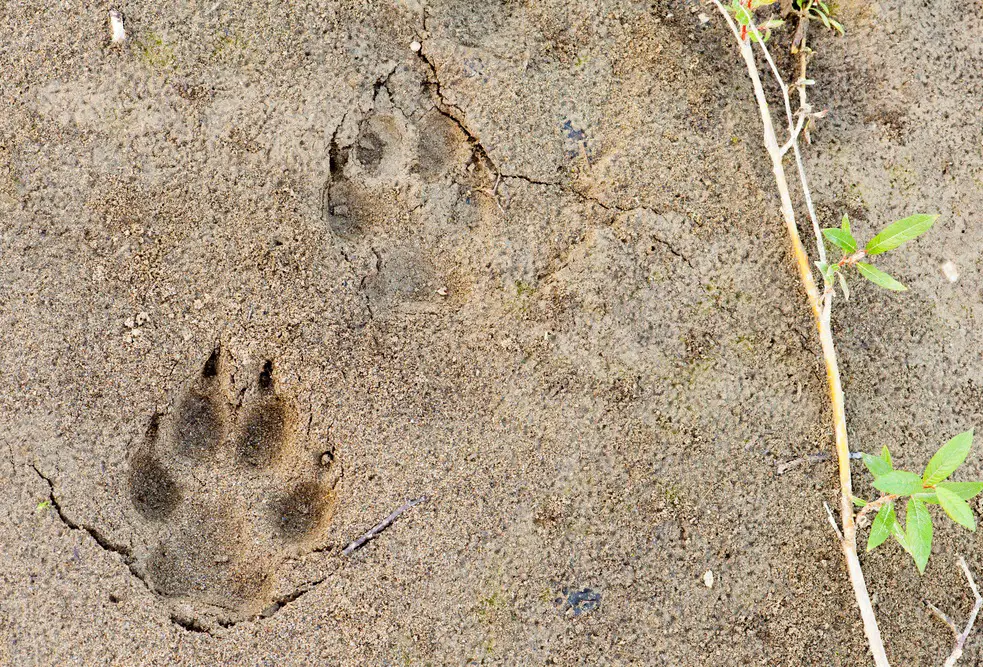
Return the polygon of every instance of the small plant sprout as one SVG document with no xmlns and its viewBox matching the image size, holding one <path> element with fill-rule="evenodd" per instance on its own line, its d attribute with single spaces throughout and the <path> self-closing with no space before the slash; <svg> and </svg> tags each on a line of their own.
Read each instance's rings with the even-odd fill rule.
<svg viewBox="0 0 983 667">
<path fill-rule="evenodd" d="M 52 502 L 49 500 L 43 500 L 37 504 L 36 509 L 37 512 L 42 512 L 46 511 L 52 507 Z"/>
<path fill-rule="evenodd" d="M 798 15 L 798 25 L 790 50 L 798 56 L 797 79 L 791 86 L 786 84 L 766 42 L 770 32 L 783 24 L 774 17 L 759 23 L 754 10 L 774 4 L 771 0 L 711 0 L 733 34 L 748 74 L 760 116 L 763 144 L 770 162 L 780 200 L 780 212 L 791 244 L 798 275 L 815 322 L 825 367 L 832 417 L 834 448 L 838 465 L 840 517 L 838 522 L 828 504 L 826 509 L 843 555 L 870 652 L 877 667 L 890 667 L 858 552 L 858 529 L 870 526 L 867 547 L 868 552 L 893 536 L 912 557 L 919 571 L 924 573 L 931 551 L 933 528 L 929 505 L 938 504 L 952 520 L 975 531 L 976 519 L 967 501 L 983 491 L 983 482 L 955 482 L 948 478 L 968 457 L 973 431 L 959 434 L 943 446 L 931 459 L 922 475 L 896 469 L 886 446 L 879 456 L 864 454 L 862 459 L 874 477 L 873 486 L 884 495 L 868 503 L 852 493 L 851 450 L 848 435 L 845 401 L 831 323 L 831 312 L 837 281 L 845 298 L 850 294 L 846 274 L 856 271 L 861 277 L 887 290 L 902 291 L 906 289 L 900 282 L 871 263 L 870 258 L 895 249 L 931 229 L 938 215 L 916 214 L 890 224 L 861 248 L 853 234 L 848 216 L 843 216 L 839 227 L 820 229 L 799 144 L 800 136 L 809 142 L 809 128 L 826 113 L 813 111 L 807 100 L 807 88 L 815 83 L 806 77 L 807 62 L 813 52 L 806 43 L 808 25 L 816 20 L 831 30 L 842 34 L 843 27 L 831 17 L 830 6 L 817 0 L 781 0 L 782 15 Z M 792 154 L 798 183 L 815 239 L 815 263 L 823 279 L 824 289 L 818 287 L 812 262 L 801 238 L 786 169 L 786 155 Z M 948 617 L 931 607 L 955 633 L 955 645 L 945 665 L 950 666 L 958 660 L 983 602 L 967 565 L 960 561 L 977 602 L 964 629 L 960 632 Z M 776 119 L 762 80 L 762 70 L 771 76 L 781 96 Z M 827 258 L 826 242 L 843 252 L 838 261 Z M 792 111 L 790 91 L 798 92 L 798 110 Z M 898 517 L 898 505 L 905 499 L 903 522 Z M 759 66 L 759 55 L 767 66 Z"/>
<path fill-rule="evenodd" d="M 862 277 L 883 288 L 894 291 L 905 291 L 906 287 L 887 273 L 862 260 L 895 249 L 929 230 L 939 215 L 916 214 L 897 221 L 889 226 L 870 240 L 864 248 L 858 250 L 858 244 L 851 232 L 848 216 L 844 214 L 840 227 L 823 229 L 822 232 L 827 241 L 841 250 L 844 256 L 835 264 L 821 261 L 816 263 L 823 278 L 827 292 L 833 288 L 834 275 L 838 278 L 844 297 L 850 298 L 845 273 L 848 268 L 855 267 Z"/>
<path fill-rule="evenodd" d="M 801 50 L 806 49 L 805 42 L 806 25 L 810 21 L 820 21 L 826 28 L 838 33 L 842 36 L 844 32 L 843 26 L 839 22 L 832 18 L 832 13 L 828 4 L 824 2 L 813 0 L 791 0 L 791 8 L 799 17 L 798 27 L 792 41 L 791 49 L 792 53 L 797 53 Z"/>
<path fill-rule="evenodd" d="M 854 497 L 854 504 L 863 508 L 858 514 L 858 521 L 876 511 L 867 542 L 867 552 L 871 551 L 893 536 L 914 560 L 919 572 L 924 573 L 931 551 L 933 528 L 927 505 L 936 504 L 955 522 L 971 531 L 976 529 L 975 516 L 967 501 L 983 492 L 983 482 L 963 482 L 949 481 L 949 477 L 962 465 L 969 453 L 973 437 L 973 429 L 954 437 L 941 447 L 931 459 L 922 474 L 895 469 L 888 447 L 883 447 L 880 455 L 862 454 L 862 460 L 874 479 L 873 486 L 884 495 L 869 503 L 858 497 Z M 903 528 L 897 517 L 895 507 L 903 498 L 908 498 L 905 511 L 906 524 Z"/>
<path fill-rule="evenodd" d="M 777 28 L 784 24 L 783 19 L 771 18 L 766 21 L 756 24 L 756 30 L 749 33 L 749 26 L 754 19 L 751 12 L 760 7 L 774 4 L 775 0 L 731 0 L 731 4 L 727 7 L 727 11 L 731 13 L 740 27 L 742 38 L 746 39 L 750 38 L 753 43 L 758 40 L 767 41 L 770 37 L 772 30 Z"/>
</svg>

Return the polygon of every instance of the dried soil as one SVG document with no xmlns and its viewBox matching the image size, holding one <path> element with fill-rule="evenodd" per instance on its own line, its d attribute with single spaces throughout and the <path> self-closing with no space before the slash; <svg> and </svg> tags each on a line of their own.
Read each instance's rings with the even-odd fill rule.
<svg viewBox="0 0 983 667">
<path fill-rule="evenodd" d="M 0 662 L 14 665 L 409 664 L 859 665 L 869 660 L 844 568 L 821 505 L 836 498 L 835 464 L 828 461 L 776 472 L 788 460 L 832 449 L 832 434 L 817 341 L 790 258 L 750 91 L 729 34 L 708 8 L 683 0 L 271 2 L 154 3 L 132 0 L 121 6 L 130 40 L 111 45 L 105 4 L 5 3 L 0 12 L 0 484 Z M 820 215 L 829 224 L 847 211 L 862 236 L 911 211 L 942 213 L 934 231 L 882 265 L 912 289 L 898 296 L 859 285 L 835 318 L 854 449 L 871 451 L 887 444 L 902 464 L 918 467 L 947 438 L 982 421 L 980 212 L 983 208 L 983 10 L 976 2 L 842 1 L 837 8 L 847 36 L 815 35 L 812 100 L 830 109 L 805 150 Z M 896 665 L 939 665 L 951 638 L 920 601 L 927 599 L 962 619 L 972 603 L 955 563 L 961 553 L 983 574 L 979 538 L 946 525 L 923 577 L 894 543 L 863 559 L 890 653 Z M 223 350 L 221 419 L 231 425 L 266 388 L 282 402 L 289 453 L 268 467 L 235 455 L 234 435 L 211 440 L 216 456 L 197 459 L 166 443 L 151 446 L 168 483 L 147 487 L 148 429 L 175 422 L 214 350 Z M 340 550 L 406 500 L 429 496 L 350 558 Z M 980 477 L 983 457 L 974 452 L 964 472 Z M 951 285 L 939 269 L 953 261 L 962 275 Z M 966 665 L 981 661 L 980 641 L 971 638 Z"/>
</svg>

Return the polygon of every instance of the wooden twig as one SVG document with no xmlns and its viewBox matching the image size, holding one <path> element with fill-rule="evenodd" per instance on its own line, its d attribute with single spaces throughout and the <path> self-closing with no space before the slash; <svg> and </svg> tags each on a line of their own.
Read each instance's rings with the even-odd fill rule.
<svg viewBox="0 0 983 667">
<path fill-rule="evenodd" d="M 857 553 L 857 534 L 853 504 L 852 483 L 844 398 L 830 321 L 831 290 L 821 297 L 814 278 L 810 261 L 800 238 L 783 162 L 783 157 L 751 42 L 744 38 L 732 18 L 719 0 L 711 0 L 727 23 L 736 39 L 750 79 L 762 122 L 763 142 L 772 164 L 772 169 L 781 203 L 781 211 L 790 240 L 800 279 L 816 322 L 826 369 L 829 393 L 833 416 L 835 448 L 839 467 L 841 531 L 837 528 L 855 598 L 861 613 L 865 635 L 877 667 L 890 667 Z M 753 21 L 749 19 L 747 27 L 754 36 L 782 90 L 784 103 L 788 104 L 788 91 Z M 814 224 L 820 256 L 824 253 L 822 239 L 818 231 L 818 225 Z M 793 119 L 789 118 L 790 136 L 794 135 Z M 799 168 L 800 180 L 805 181 L 805 173 Z M 798 155 L 797 143 L 792 146 Z M 801 167 L 801 160 L 797 160 L 797 166 Z"/>
<path fill-rule="evenodd" d="M 836 522 L 833 512 L 828 503 L 824 502 L 824 506 L 826 510 L 828 519 L 839 541 L 842 542 L 844 541 L 844 537 L 839 527 Z"/>
<path fill-rule="evenodd" d="M 970 570 L 964 558 L 960 555 L 959 562 L 970 587 L 975 597 L 975 603 L 965 627 L 961 633 L 954 621 L 931 603 L 926 601 L 927 606 L 950 628 L 955 636 L 955 643 L 954 648 L 945 662 L 943 667 L 953 667 L 961 657 L 967 640 L 973 628 L 978 615 L 983 605 L 983 597 L 980 593 Z"/>
<path fill-rule="evenodd" d="M 823 452 L 821 453 L 811 454 L 783 463 L 779 463 L 776 467 L 776 475 L 780 476 L 789 470 L 805 464 L 813 464 L 829 460 L 831 456 L 827 453 Z"/>
<path fill-rule="evenodd" d="M 859 521 L 869 513 L 879 509 L 886 503 L 892 502 L 898 498 L 898 496 L 894 494 L 888 494 L 866 504 L 856 515 L 856 520 Z"/>
<path fill-rule="evenodd" d="M 357 539 L 352 542 L 342 551 L 342 555 L 349 555 L 362 547 L 392 525 L 398 517 L 411 508 L 426 501 L 429 498 L 425 495 L 418 498 L 410 500 L 405 503 L 367 532 Z"/>
</svg>

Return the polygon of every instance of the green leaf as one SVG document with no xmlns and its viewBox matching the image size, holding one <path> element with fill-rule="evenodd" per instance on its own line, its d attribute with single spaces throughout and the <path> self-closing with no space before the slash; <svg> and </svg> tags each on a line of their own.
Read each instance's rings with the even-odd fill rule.
<svg viewBox="0 0 983 667">
<path fill-rule="evenodd" d="M 912 556 L 920 573 L 924 573 L 931 551 L 933 532 L 931 517 L 925 504 L 913 498 L 908 501 L 906 508 L 906 524 L 905 537 L 908 544 L 908 551 Z"/>
<path fill-rule="evenodd" d="M 875 478 L 873 485 L 876 489 L 888 494 L 893 494 L 902 496 L 911 495 L 922 490 L 923 486 L 922 478 L 915 474 L 907 471 L 893 471 Z"/>
<path fill-rule="evenodd" d="M 893 466 L 892 459 L 888 447 L 884 445 L 881 452 L 881 458 L 887 462 L 888 464 Z"/>
<path fill-rule="evenodd" d="M 971 531 L 975 531 L 976 527 L 976 521 L 972 510 L 966 502 L 953 492 L 945 488 L 937 488 L 936 491 L 939 503 L 944 511 L 957 523 L 967 528 Z"/>
<path fill-rule="evenodd" d="M 865 453 L 862 453 L 862 459 L 864 464 L 873 476 L 875 479 L 892 472 L 892 465 L 880 457 Z"/>
<path fill-rule="evenodd" d="M 935 490 L 928 490 L 918 493 L 912 494 L 912 497 L 921 501 L 927 504 L 938 504 L 938 499 Z"/>
<path fill-rule="evenodd" d="M 828 284 L 832 282 L 833 276 L 840 268 L 837 264 L 831 265 L 825 262 L 816 261 L 815 263 L 822 275 L 825 283 Z"/>
<path fill-rule="evenodd" d="M 927 465 L 923 477 L 924 486 L 933 486 L 945 480 L 966 460 L 972 444 L 973 428 L 952 438 L 935 453 Z"/>
<path fill-rule="evenodd" d="M 872 524 L 867 543 L 867 552 L 871 551 L 885 541 L 891 533 L 893 528 L 896 523 L 896 516 L 893 502 L 889 502 L 880 507 Z"/>
<path fill-rule="evenodd" d="M 868 264 L 861 262 L 857 262 L 856 265 L 862 276 L 868 280 L 880 286 L 893 291 L 905 291 L 907 288 L 902 284 L 888 274 Z"/>
<path fill-rule="evenodd" d="M 847 281 L 843 272 L 840 272 L 836 274 L 839 280 L 840 286 L 845 300 L 848 301 L 850 294 L 848 286 Z"/>
<path fill-rule="evenodd" d="M 845 212 L 841 220 L 841 229 L 848 234 L 851 233 L 849 220 L 848 216 Z"/>
<path fill-rule="evenodd" d="M 826 239 L 842 250 L 847 254 L 852 254 L 856 252 L 857 248 L 857 243 L 853 236 L 847 231 L 835 228 L 823 229 L 822 232 Z"/>
<path fill-rule="evenodd" d="M 930 229 L 939 215 L 916 214 L 894 222 L 868 242 L 865 250 L 868 255 L 875 255 L 895 249 L 904 243 L 917 237 Z"/>
<path fill-rule="evenodd" d="M 854 505 L 858 507 L 863 507 L 867 505 L 867 501 L 857 496 L 853 496 L 852 499 Z"/>
<path fill-rule="evenodd" d="M 968 501 L 983 491 L 983 482 L 941 482 L 936 485 L 936 489 L 943 488 L 954 493 L 962 499 Z"/>
<path fill-rule="evenodd" d="M 896 520 L 891 527 L 891 534 L 906 552 L 910 553 L 908 540 L 901 524 Z"/>
</svg>

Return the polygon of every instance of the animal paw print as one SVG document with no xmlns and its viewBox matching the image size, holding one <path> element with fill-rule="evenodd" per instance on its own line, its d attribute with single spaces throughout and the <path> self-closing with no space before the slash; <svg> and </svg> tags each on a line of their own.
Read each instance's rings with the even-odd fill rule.
<svg viewBox="0 0 983 667">
<path fill-rule="evenodd" d="M 217 348 L 185 389 L 169 416 L 154 415 L 146 439 L 131 458 L 129 481 L 131 503 L 142 518 L 146 541 L 136 552 L 137 562 L 149 586 L 161 596 L 201 606 L 218 616 L 233 620 L 258 613 L 268 602 L 276 569 L 286 555 L 307 549 L 324 535 L 333 506 L 332 453 L 310 451 L 299 443 L 296 414 L 290 402 L 278 393 L 272 363 L 266 360 L 238 402 L 232 400 L 224 354 Z"/>
</svg>

